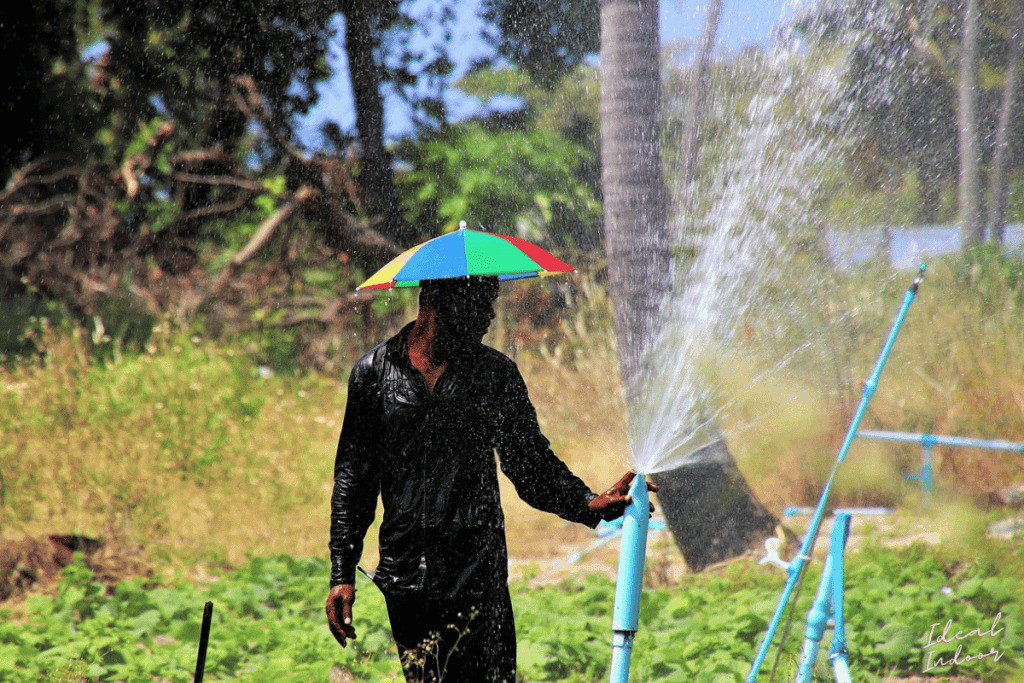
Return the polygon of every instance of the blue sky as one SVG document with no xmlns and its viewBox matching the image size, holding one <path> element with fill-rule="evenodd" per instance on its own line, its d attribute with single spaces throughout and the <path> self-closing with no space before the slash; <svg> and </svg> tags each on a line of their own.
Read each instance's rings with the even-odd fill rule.
<svg viewBox="0 0 1024 683">
<path fill-rule="evenodd" d="M 749 44 L 765 44 L 771 41 L 779 21 L 792 17 L 795 5 L 802 0 L 724 0 L 721 21 L 716 43 L 716 51 L 735 51 Z M 333 120 L 345 131 L 354 131 L 354 115 L 342 34 L 340 30 L 330 60 L 336 76 L 320 87 L 321 102 L 302 122 L 299 133 L 304 143 L 312 149 L 320 145 L 316 130 L 323 121 Z M 662 42 L 684 41 L 694 43 L 699 40 L 706 16 L 707 1 L 660 0 L 660 26 Z M 491 55 L 492 51 L 479 35 L 481 23 L 475 16 L 477 2 L 457 3 L 459 15 L 453 30 L 452 55 L 458 66 L 455 77 L 459 76 L 475 58 Z M 408 112 L 394 95 L 386 94 L 386 129 L 388 137 L 399 136 L 409 131 Z M 453 120 L 469 116 L 481 110 L 483 104 L 472 98 L 453 96 L 445 103 Z M 416 0 L 412 12 L 416 17 L 427 17 L 437 4 L 432 0 Z M 425 47 L 439 40 L 439 36 L 431 34 L 428 20 L 417 24 L 424 27 L 418 39 Z"/>
</svg>

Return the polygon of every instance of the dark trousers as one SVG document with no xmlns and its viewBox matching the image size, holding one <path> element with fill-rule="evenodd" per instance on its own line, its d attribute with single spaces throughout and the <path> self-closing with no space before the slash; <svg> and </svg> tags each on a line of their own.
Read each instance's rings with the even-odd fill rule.
<svg viewBox="0 0 1024 683">
<path fill-rule="evenodd" d="M 397 645 L 407 683 L 515 683 L 516 667 L 516 647 L 514 617 L 507 586 L 500 585 L 478 599 L 443 603 L 431 601 L 421 594 L 385 596 L 393 635 Z"/>
</svg>

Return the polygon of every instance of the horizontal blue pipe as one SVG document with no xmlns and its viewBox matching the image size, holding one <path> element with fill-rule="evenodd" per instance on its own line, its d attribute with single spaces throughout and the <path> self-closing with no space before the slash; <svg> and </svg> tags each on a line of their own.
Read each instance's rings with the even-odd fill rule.
<svg viewBox="0 0 1024 683">
<path fill-rule="evenodd" d="M 857 431 L 857 437 L 864 438 L 909 443 L 917 443 L 927 447 L 938 445 L 978 448 L 982 449 L 1012 451 L 1024 454 L 1024 443 L 1012 442 L 997 440 L 987 440 L 913 433 L 878 431 Z"/>
</svg>

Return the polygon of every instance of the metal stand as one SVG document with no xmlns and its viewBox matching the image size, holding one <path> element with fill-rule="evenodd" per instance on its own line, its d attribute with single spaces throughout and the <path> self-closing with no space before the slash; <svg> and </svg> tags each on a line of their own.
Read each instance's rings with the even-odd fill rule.
<svg viewBox="0 0 1024 683">
<path fill-rule="evenodd" d="M 803 648 L 796 683 L 811 683 L 820 644 L 831 618 L 834 624 L 830 656 L 837 683 L 850 683 L 851 679 L 847 661 L 848 653 L 845 640 L 844 607 L 844 552 L 849 533 L 850 514 L 840 513 L 835 516 L 831 537 L 831 547 L 824 566 L 816 597 L 808 614 Z"/>
<path fill-rule="evenodd" d="M 747 683 L 755 683 L 757 675 L 766 657 L 787 605 L 802 576 L 802 570 L 810 556 L 820 525 L 832 484 L 837 470 L 846 456 L 876 388 L 879 378 L 912 302 L 924 277 L 925 264 L 921 268 L 905 294 L 902 304 L 871 375 L 864 384 L 862 397 L 831 472 L 820 497 L 799 552 L 787 568 L 788 577 L 766 633 L 756 654 L 747 678 Z"/>
</svg>

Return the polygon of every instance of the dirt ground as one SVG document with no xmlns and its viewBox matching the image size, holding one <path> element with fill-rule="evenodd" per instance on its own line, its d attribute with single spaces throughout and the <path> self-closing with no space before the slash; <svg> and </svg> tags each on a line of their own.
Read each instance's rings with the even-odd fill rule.
<svg viewBox="0 0 1024 683">
<path fill-rule="evenodd" d="M 41 590 L 59 579 L 61 568 L 69 562 L 72 550 L 85 550 L 104 578 L 112 583 L 145 569 L 142 565 L 120 558 L 122 548 L 100 546 L 97 541 L 77 537 L 51 536 L 0 544 L 0 601 L 15 599 L 27 590 Z M 513 581 L 524 581 L 530 586 L 553 584 L 587 573 L 600 573 L 614 580 L 617 571 L 619 548 L 619 534 L 603 526 L 593 532 L 567 523 L 564 528 L 548 533 L 542 549 L 530 543 L 532 552 L 517 555 L 513 546 L 509 563 L 510 576 Z M 960 510 L 934 511 L 902 511 L 880 514 L 874 509 L 865 509 L 859 514 L 853 510 L 848 552 L 856 553 L 868 540 L 887 547 L 904 547 L 916 542 L 932 544 L 969 533 L 977 527 L 977 518 L 972 523 L 970 513 Z M 663 520 L 655 516 L 649 533 L 647 559 L 647 581 L 656 585 L 673 585 L 689 570 L 667 529 L 661 528 Z M 1019 512 L 987 526 L 989 534 L 1024 534 L 1024 516 Z M 822 558 L 827 553 L 834 516 L 826 515 L 822 521 L 814 551 L 815 558 Z M 810 521 L 809 513 L 784 517 L 783 524 L 801 539 Z M 765 554 L 763 548 L 754 548 L 743 556 L 709 568 L 705 572 L 720 571 L 734 562 L 758 562 Z M 779 551 L 785 560 L 791 557 L 799 547 L 792 543 Z"/>
<path fill-rule="evenodd" d="M 852 508 L 850 534 L 847 553 L 856 553 L 868 542 L 875 542 L 884 547 L 906 547 L 918 541 L 932 545 L 976 531 L 980 518 L 962 510 L 900 511 L 883 512 L 879 509 L 865 508 L 859 513 Z M 618 566 L 619 539 L 617 534 L 602 534 L 600 527 L 585 539 L 575 537 L 563 543 L 545 559 L 510 557 L 510 575 L 513 580 L 524 580 L 531 586 L 557 583 L 585 573 L 601 573 L 614 580 Z M 652 528 L 649 533 L 647 559 L 647 580 L 662 585 L 671 585 L 689 571 L 668 530 Z M 989 526 L 986 531 L 991 534 L 1024 534 L 1024 515 L 1017 513 Z M 821 560 L 828 552 L 834 516 L 826 515 L 822 521 L 814 548 L 814 557 Z M 812 517 L 808 513 L 784 517 L 783 524 L 802 540 Z M 721 571 L 725 566 L 737 562 L 757 562 L 766 554 L 762 548 L 755 548 L 741 557 L 707 568 L 705 572 Z M 792 544 L 779 550 L 784 559 L 789 559 L 800 548 Z M 652 522 L 662 522 L 656 516 Z"/>
</svg>

